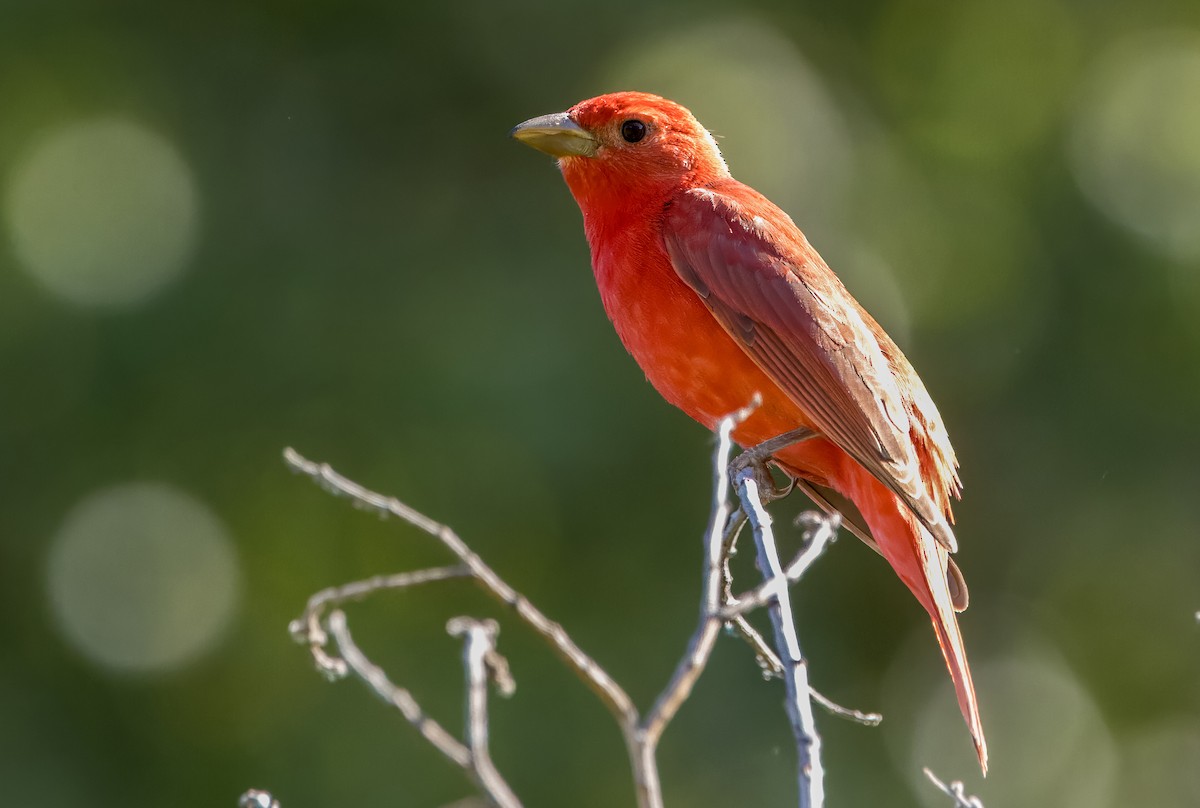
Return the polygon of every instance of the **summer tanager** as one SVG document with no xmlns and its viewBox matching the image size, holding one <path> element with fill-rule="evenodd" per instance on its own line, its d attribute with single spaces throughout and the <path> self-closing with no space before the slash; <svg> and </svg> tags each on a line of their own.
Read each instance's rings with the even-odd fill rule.
<svg viewBox="0 0 1200 808">
<path fill-rule="evenodd" d="M 793 476 L 837 492 L 853 502 L 867 524 L 854 531 L 884 557 L 930 615 L 982 768 L 986 772 L 986 746 L 968 662 L 955 612 L 966 607 L 966 585 L 948 553 L 956 550 L 950 502 L 960 491 L 956 458 L 938 411 L 914 369 L 888 335 L 854 299 L 786 213 L 751 188 L 732 178 L 712 136 L 680 105 L 649 93 L 620 92 L 582 101 L 565 112 L 531 119 L 514 128 L 513 137 L 554 157 L 581 211 L 602 302 L 619 336 L 659 394 L 709 429 L 759 396 L 762 404 L 735 430 L 734 439 L 745 448 L 803 427 L 818 434 L 774 453 L 773 460 Z"/>
</svg>

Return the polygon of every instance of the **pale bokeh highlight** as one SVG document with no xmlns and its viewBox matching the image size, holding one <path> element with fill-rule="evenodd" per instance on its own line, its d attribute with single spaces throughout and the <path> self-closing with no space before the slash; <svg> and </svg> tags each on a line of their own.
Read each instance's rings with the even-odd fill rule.
<svg viewBox="0 0 1200 808">
<path fill-rule="evenodd" d="M 51 544 L 47 569 L 47 586 L 54 617 L 65 640 L 92 663 L 119 673 L 153 673 L 179 668 L 213 647 L 235 614 L 240 586 L 239 565 L 226 528 L 209 508 L 188 494 L 161 482 L 122 484 L 93 493 L 71 510 Z"/>
<path fill-rule="evenodd" d="M 194 249 L 198 225 L 199 200 L 192 172 L 169 140 L 135 122 L 118 118 L 103 118 L 66 125 L 37 140 L 11 172 L 3 198 L 3 219 L 20 265 L 52 294 L 80 306 L 127 307 L 153 295 L 183 271 Z"/>
<path fill-rule="evenodd" d="M 1124 38 L 1100 60 L 1081 95 L 1070 140 L 1070 159 L 1079 184 L 1090 201 L 1109 218 L 1142 237 L 1148 244 L 1177 261 L 1200 260 L 1200 101 L 1200 32 L 1167 31 Z"/>
<path fill-rule="evenodd" d="M 1107 808 L 1116 804 L 1112 801 L 1117 772 L 1117 756 L 1112 735 L 1085 687 L 1052 653 L 1028 649 L 998 658 L 975 658 L 973 668 L 975 687 L 980 696 L 991 759 L 992 776 L 979 783 L 970 743 L 962 722 L 952 686 L 947 680 L 931 691 L 912 724 L 904 767 L 922 804 L 934 808 L 945 805 L 945 797 L 930 789 L 921 774 L 922 767 L 931 766 L 945 779 L 962 779 L 988 805 L 1052 805 L 1061 808 Z M 951 768 L 962 760 L 963 769 Z"/>
<path fill-rule="evenodd" d="M 1118 804 L 1154 806 L 1158 808 L 1185 808 L 1196 805 L 1200 795 L 1200 727 L 1181 716 L 1154 725 L 1125 739 L 1121 749 L 1122 755 L 1121 779 Z"/>
<path fill-rule="evenodd" d="M 936 4 L 923 0 L 900 0 L 887 6 L 875 23 L 873 57 L 878 83 L 905 133 L 924 146 L 953 159 L 991 163 L 1013 158 L 1054 131 L 1073 83 L 1081 52 L 1078 23 L 1066 6 L 1052 0 L 1012 0 L 1003 4 L 985 3 Z"/>
</svg>

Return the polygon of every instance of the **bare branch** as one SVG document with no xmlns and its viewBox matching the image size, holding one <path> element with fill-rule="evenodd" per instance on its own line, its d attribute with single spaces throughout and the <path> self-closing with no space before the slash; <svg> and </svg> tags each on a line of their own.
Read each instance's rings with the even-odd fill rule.
<svg viewBox="0 0 1200 808">
<path fill-rule="evenodd" d="M 721 609 L 722 618 L 729 620 L 760 608 L 775 598 L 779 590 L 800 579 L 831 542 L 835 541 L 840 521 L 837 517 L 822 518 L 816 517 L 813 521 L 815 528 L 806 531 L 804 537 L 804 546 L 797 556 L 786 568 L 781 577 L 766 579 L 753 590 L 738 597 Z"/>
<path fill-rule="evenodd" d="M 729 590 L 730 578 L 726 564 L 724 597 L 721 615 L 730 627 L 750 645 L 765 678 L 782 678 L 783 667 L 777 655 L 760 633 L 746 619 L 745 614 L 765 604 L 770 598 L 771 582 L 765 582 L 740 598 L 733 597 Z M 787 569 L 789 581 L 797 581 L 829 543 L 835 540 L 841 516 L 836 512 L 824 518 L 813 512 L 803 512 L 797 518 L 797 523 L 807 525 L 803 539 L 804 547 Z M 878 712 L 866 712 L 839 705 L 814 688 L 810 688 L 812 700 L 834 716 L 869 726 L 878 726 L 884 717 Z"/>
<path fill-rule="evenodd" d="M 653 746 L 688 696 L 707 662 L 723 621 L 720 617 L 722 570 L 737 530 L 745 520 L 744 514 L 730 512 L 728 470 L 732 448 L 731 431 L 745 416 L 724 418 L 717 427 L 717 445 L 714 455 L 714 488 L 711 513 L 705 536 L 705 556 L 704 579 L 699 623 L 672 677 L 643 722 L 647 743 Z"/>
<path fill-rule="evenodd" d="M 329 633 L 335 641 L 339 662 L 370 686 L 379 697 L 395 707 L 420 733 L 425 740 L 467 773 L 494 808 L 521 808 L 521 804 L 494 766 L 488 749 L 487 686 L 489 680 L 495 682 L 503 695 L 509 695 L 516 689 L 506 662 L 494 648 L 499 626 L 493 621 L 478 621 L 467 618 L 454 618 L 446 628 L 451 635 L 464 637 L 463 663 L 467 682 L 466 743 L 460 742 L 434 719 L 427 715 L 409 691 L 391 682 L 383 670 L 369 661 L 354 641 L 347 626 L 344 612 L 335 608 L 328 616 Z M 421 582 L 446 579 L 446 575 L 429 574 L 454 569 L 442 568 L 413 574 L 411 580 Z"/>
<path fill-rule="evenodd" d="M 753 652 L 762 674 L 765 679 L 774 679 L 781 678 L 783 674 L 783 667 L 774 651 L 764 637 L 748 620 L 743 614 L 737 614 L 727 621 L 726 625 L 746 642 Z M 735 603 L 733 596 L 729 595 L 725 601 L 720 614 L 726 615 L 731 605 Z"/>
<path fill-rule="evenodd" d="M 589 656 L 580 649 L 558 623 L 549 620 L 529 601 L 506 583 L 448 527 L 433 520 L 393 497 L 388 497 L 370 490 L 339 474 L 326 464 L 318 464 L 308 460 L 289 447 L 284 453 L 285 460 L 292 469 L 308 476 L 334 494 L 347 496 L 360 505 L 384 515 L 393 515 L 436 538 L 468 568 L 471 575 L 483 589 L 512 610 L 539 635 L 543 637 L 576 674 L 589 685 L 622 726 L 637 724 L 637 711 L 627 693 Z"/>
<path fill-rule="evenodd" d="M 811 699 L 833 716 L 871 727 L 877 726 L 883 722 L 883 714 L 876 712 L 867 712 L 852 708 L 848 708 L 833 701 L 814 688 L 810 688 Z"/>
<path fill-rule="evenodd" d="M 953 781 L 948 785 L 941 780 L 928 768 L 924 768 L 923 772 L 932 783 L 941 791 L 954 799 L 955 808 L 986 808 L 978 797 L 966 795 L 964 784 L 960 781 Z"/>
<path fill-rule="evenodd" d="M 722 626 L 731 625 L 749 641 L 765 673 L 785 678 L 787 711 L 797 742 L 802 808 L 821 808 L 824 794 L 819 742 L 812 714 L 812 699 L 839 715 L 866 723 L 877 723 L 880 717 L 842 708 L 810 689 L 790 607 L 788 584 L 799 579 L 837 533 L 838 521 L 812 514 L 802 550 L 786 569 L 781 565 L 764 502 L 787 493 L 775 487 L 763 463 L 776 448 L 813 436 L 807 429 L 792 433 L 744 453 L 732 464 L 732 431 L 753 409 L 748 408 L 722 420 L 717 429 L 711 514 L 704 537 L 705 557 L 698 623 L 671 677 L 649 711 L 642 717 L 624 690 L 556 624 L 498 576 L 450 529 L 391 497 L 376 493 L 333 471 L 328 465 L 311 462 L 289 448 L 284 454 L 288 464 L 334 494 L 350 497 L 356 505 L 401 519 L 440 541 L 460 562 L 456 565 L 376 577 L 317 592 L 290 627 L 295 639 L 308 645 L 320 670 L 332 678 L 354 672 L 382 698 L 397 708 L 428 742 L 471 776 L 490 803 L 498 808 L 518 808 L 520 803 L 493 765 L 490 755 L 487 707 L 487 682 L 492 680 L 506 696 L 514 686 L 505 661 L 495 650 L 496 622 L 455 617 L 446 628 L 464 639 L 463 659 L 467 685 L 465 744 L 424 713 L 409 691 L 392 683 L 381 669 L 368 660 L 351 638 L 341 604 L 384 590 L 409 588 L 421 584 L 467 577 L 514 613 L 557 652 L 571 670 L 592 689 L 614 716 L 622 732 L 633 769 L 638 808 L 663 807 L 656 757 L 657 744 L 707 666 Z M 763 583 L 735 601 L 729 562 L 742 526 L 752 526 Z M 774 650 L 745 619 L 747 612 L 768 605 L 777 642 Z M 729 493 L 735 487 L 739 508 Z M 326 650 L 332 637 L 335 651 Z"/>
<path fill-rule="evenodd" d="M 481 621 L 466 617 L 457 617 L 448 622 L 447 630 L 451 635 L 464 637 L 463 659 L 467 682 L 466 736 L 472 759 L 471 772 L 479 787 L 498 808 L 520 808 L 521 804 L 494 765 L 490 756 L 487 705 L 488 681 L 494 682 L 502 695 L 509 696 L 516 688 L 505 659 L 495 650 L 495 640 L 500 628 L 494 620 Z"/>
<path fill-rule="evenodd" d="M 415 727 L 425 739 L 446 757 L 463 769 L 470 771 L 473 761 L 470 749 L 447 731 L 434 719 L 426 714 L 409 691 L 392 683 L 382 669 L 370 662 L 355 643 L 347 626 L 344 612 L 335 609 L 328 617 L 329 631 L 337 644 L 341 657 L 353 672 L 371 687 L 380 698 L 397 708 L 407 721 Z"/>
<path fill-rule="evenodd" d="M 821 760 L 821 739 L 816 730 L 807 673 L 807 663 L 801 652 L 790 601 L 786 575 L 775 544 L 771 518 L 762 503 L 759 491 L 757 470 L 752 466 L 745 466 L 737 475 L 737 493 L 752 525 L 757 551 L 757 562 L 765 583 L 774 585 L 774 593 L 768 610 L 775 633 L 776 647 L 784 669 L 784 679 L 787 695 L 785 707 L 796 743 L 798 768 L 799 804 L 801 808 L 824 808 L 824 772 Z"/>
<path fill-rule="evenodd" d="M 296 641 L 309 646 L 318 670 L 332 680 L 342 678 L 349 672 L 344 659 L 329 655 L 324 649 L 329 639 L 320 622 L 327 608 L 336 607 L 348 601 L 359 600 L 375 592 L 390 589 L 403 589 L 426 583 L 470 576 L 470 572 L 465 566 L 453 566 L 428 569 L 385 576 L 378 576 L 319 591 L 310 598 L 304 613 L 289 624 L 289 632 Z"/>
<path fill-rule="evenodd" d="M 769 679 L 783 678 L 783 667 L 774 651 L 758 631 L 748 621 L 743 615 L 738 615 L 727 624 L 752 647 L 764 678 Z M 875 712 L 867 712 L 843 706 L 828 698 L 815 688 L 810 688 L 812 700 L 832 715 L 847 720 L 867 726 L 878 726 L 883 720 L 882 714 Z"/>
</svg>

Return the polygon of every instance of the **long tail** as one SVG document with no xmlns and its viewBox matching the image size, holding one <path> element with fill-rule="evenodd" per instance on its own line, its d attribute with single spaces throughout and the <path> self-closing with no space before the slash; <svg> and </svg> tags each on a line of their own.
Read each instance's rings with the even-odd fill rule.
<svg viewBox="0 0 1200 808">
<path fill-rule="evenodd" d="M 948 555 L 941 545 L 925 530 L 896 496 L 856 463 L 848 461 L 839 479 L 831 480 L 833 486 L 854 501 L 867 523 L 881 553 L 930 615 L 949 672 L 953 680 L 960 708 L 974 742 L 982 771 L 987 774 L 987 748 L 965 648 L 955 613 L 954 602 L 947 580 Z"/>
</svg>

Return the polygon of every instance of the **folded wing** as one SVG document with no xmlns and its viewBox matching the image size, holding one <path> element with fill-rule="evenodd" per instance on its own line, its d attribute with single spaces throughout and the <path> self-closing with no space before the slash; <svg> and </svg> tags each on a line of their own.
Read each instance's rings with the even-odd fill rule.
<svg viewBox="0 0 1200 808">
<path fill-rule="evenodd" d="M 701 297 L 714 316 L 760 367 L 808 414 L 816 428 L 896 494 L 941 545 L 953 552 L 957 545 L 949 520 L 948 495 L 958 493 L 954 458 L 936 409 L 900 351 L 857 304 L 787 216 L 758 193 L 734 181 L 713 187 L 689 190 L 675 197 L 665 211 L 664 245 L 678 275 Z M 900 385 L 897 371 L 909 375 L 909 385 Z M 940 479 L 927 480 L 931 472 Z"/>
</svg>

